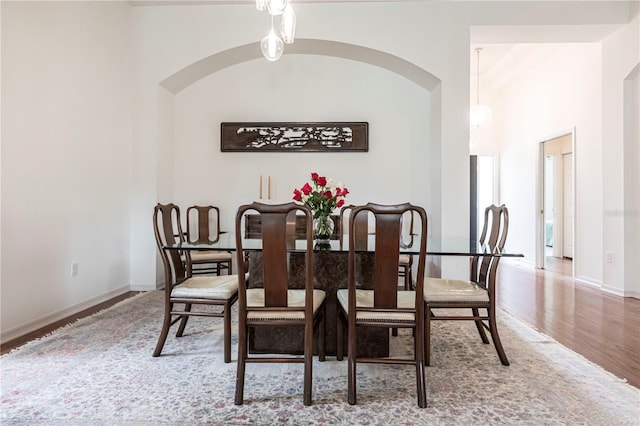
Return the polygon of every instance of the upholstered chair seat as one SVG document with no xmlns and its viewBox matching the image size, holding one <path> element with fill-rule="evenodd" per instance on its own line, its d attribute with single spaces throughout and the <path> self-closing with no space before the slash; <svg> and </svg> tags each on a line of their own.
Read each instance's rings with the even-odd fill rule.
<svg viewBox="0 0 640 426">
<path fill-rule="evenodd" d="M 304 310 L 296 311 L 276 311 L 272 310 L 258 311 L 248 311 L 247 318 L 248 322 L 259 321 L 299 320 L 304 321 Z M 265 293 L 263 288 L 256 288 L 254 289 L 247 289 L 247 307 L 254 308 L 265 307 Z M 302 289 L 289 289 L 287 293 L 288 308 L 304 308 L 306 291 Z M 326 295 L 325 290 L 313 289 L 313 310 L 314 314 L 318 311 L 325 299 Z"/>
<path fill-rule="evenodd" d="M 356 313 L 356 321 L 361 323 L 364 322 L 386 322 L 390 321 L 397 322 L 404 322 L 411 323 L 415 321 L 415 314 L 412 312 L 404 312 L 397 310 L 387 312 L 358 310 Z M 356 308 L 374 308 L 374 290 L 356 290 Z M 410 310 L 414 308 L 415 304 L 415 291 L 398 291 L 397 302 L 398 300 L 397 308 Z M 341 289 L 337 291 L 337 300 L 345 311 L 348 309 L 348 289 Z"/>
<path fill-rule="evenodd" d="M 228 299 L 233 297 L 237 294 L 238 288 L 238 275 L 226 275 L 222 276 L 201 276 L 191 277 L 172 288 L 171 297 L 176 298 L 218 299 Z"/>
<path fill-rule="evenodd" d="M 424 296 L 426 301 L 433 302 L 448 302 L 453 303 L 472 302 L 478 302 L 485 303 L 489 302 L 489 295 L 488 291 L 472 281 L 462 280 L 456 280 L 436 278 L 425 278 L 424 285 Z"/>
</svg>

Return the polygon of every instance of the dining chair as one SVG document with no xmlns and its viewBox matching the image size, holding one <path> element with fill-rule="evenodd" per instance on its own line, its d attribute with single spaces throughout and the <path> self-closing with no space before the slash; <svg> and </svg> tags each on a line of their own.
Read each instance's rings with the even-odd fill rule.
<svg viewBox="0 0 640 426">
<path fill-rule="evenodd" d="M 245 367 L 247 363 L 304 363 L 303 405 L 312 405 L 312 371 L 314 332 L 318 331 L 318 349 L 320 362 L 325 360 L 325 302 L 326 294 L 324 290 L 314 289 L 313 268 L 314 255 L 313 251 L 314 239 L 312 230 L 313 216 L 312 211 L 306 206 L 294 203 L 274 204 L 253 203 L 239 207 L 236 217 L 236 247 L 239 282 L 238 324 L 239 336 L 235 404 L 242 405 L 244 398 Z M 258 356 L 249 355 L 248 349 L 249 329 L 253 328 L 282 326 L 301 327 L 304 331 L 303 355 L 293 355 L 289 356 L 262 354 Z M 246 212 L 252 210 L 260 216 L 261 228 L 260 232 L 262 261 L 262 287 L 248 288 L 244 275 L 246 266 L 243 255 L 244 250 L 241 223 Z M 295 226 L 290 226 L 291 217 L 296 214 L 302 214 L 306 219 L 306 234 L 304 248 L 304 288 L 291 288 L 290 282 L 289 259 L 290 252 L 295 246 Z"/>
<path fill-rule="evenodd" d="M 338 302 L 337 359 L 342 361 L 344 353 L 344 328 L 347 327 L 348 379 L 348 404 L 356 404 L 356 371 L 357 363 L 380 363 L 414 365 L 416 370 L 417 398 L 419 407 L 426 407 L 426 385 L 424 373 L 424 310 L 423 285 L 427 244 L 427 218 L 425 210 L 421 207 L 407 203 L 396 205 L 382 205 L 370 203 L 353 208 L 349 220 L 348 288 L 338 290 L 337 295 Z M 377 327 L 389 329 L 406 328 L 413 329 L 412 338 L 414 342 L 413 358 L 399 357 L 367 358 L 357 356 L 357 329 L 362 327 Z M 418 259 L 418 274 L 414 291 L 406 291 L 398 288 L 398 270 L 402 228 L 402 216 L 407 212 L 414 212 L 419 219 L 421 227 L 420 244 Z M 357 252 L 362 249 L 357 248 L 358 233 L 362 228 L 355 225 L 358 215 L 373 215 L 375 231 L 374 247 L 367 247 L 374 250 L 373 290 L 366 290 L 356 284 L 357 265 L 356 258 Z"/>
<path fill-rule="evenodd" d="M 191 243 L 198 244 L 210 244 L 217 241 L 221 232 L 220 229 L 220 213 L 219 208 L 211 205 L 205 206 L 194 205 L 189 207 L 186 212 L 186 240 Z M 192 275 L 213 274 L 220 275 L 222 270 L 226 270 L 228 275 L 232 273 L 232 260 L 233 254 L 229 251 L 195 251 L 191 253 Z"/>
<path fill-rule="evenodd" d="M 483 343 L 490 344 L 484 329 L 490 332 L 495 348 L 502 364 L 508 366 L 509 362 L 500 340 L 497 327 L 495 307 L 496 279 L 500 257 L 506 241 L 508 230 L 508 208 L 504 205 L 499 206 L 491 205 L 484 210 L 484 223 L 479 242 L 482 248 L 491 254 L 480 256 L 473 256 L 470 260 L 470 280 L 457 280 L 426 277 L 424 285 L 425 315 L 425 364 L 430 366 L 430 350 L 431 322 L 438 320 L 474 320 Z M 461 308 L 471 309 L 471 315 L 459 313 Z M 442 312 L 454 310 L 458 310 L 443 316 Z M 434 314 L 434 309 L 438 309 L 438 314 Z"/>
<path fill-rule="evenodd" d="M 191 276 L 190 259 L 190 252 L 163 248 L 166 246 L 184 242 L 184 236 L 181 225 L 180 210 L 178 206 L 172 203 L 164 204 L 158 203 L 154 209 L 153 224 L 156 243 L 163 262 L 165 279 L 164 288 L 164 318 L 162 328 L 153 356 L 157 357 L 161 354 L 170 328 L 179 321 L 176 337 L 182 336 L 190 316 L 223 317 L 224 362 L 228 364 L 231 360 L 231 308 L 238 297 L 238 275 L 208 276 L 201 276 L 195 277 Z M 199 310 L 192 310 L 193 305 L 212 306 L 216 308 L 203 308 Z"/>
</svg>

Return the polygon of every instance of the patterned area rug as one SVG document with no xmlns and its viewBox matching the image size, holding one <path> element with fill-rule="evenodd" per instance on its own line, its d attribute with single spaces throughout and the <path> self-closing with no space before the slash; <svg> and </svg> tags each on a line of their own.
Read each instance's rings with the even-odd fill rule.
<svg viewBox="0 0 640 426">
<path fill-rule="evenodd" d="M 358 405 L 348 406 L 346 364 L 329 357 L 323 364 L 314 359 L 313 406 L 302 405 L 302 364 L 248 364 L 244 406 L 233 405 L 236 363 L 224 364 L 222 360 L 222 319 L 192 318 L 183 338 L 169 337 L 161 357 L 151 357 L 162 321 L 162 292 L 154 291 L 132 298 L 1 357 L 1 407 L 0 422 L 4 425 L 189 425 L 212 424 L 300 425 L 319 424 L 359 425 L 480 424 L 543 424 L 638 425 L 640 417 L 640 391 L 543 335 L 527 327 L 504 312 L 500 312 L 500 332 L 511 366 L 502 367 L 492 345 L 483 345 L 472 322 L 437 322 L 433 328 L 432 366 L 427 368 L 428 407 L 422 410 L 417 406 L 414 368 L 408 366 L 358 365 Z M 400 337 L 391 337 L 394 353 L 409 353 L 411 340 L 407 330 L 400 330 Z M 236 356 L 237 334 L 234 328 L 234 361 Z"/>
</svg>

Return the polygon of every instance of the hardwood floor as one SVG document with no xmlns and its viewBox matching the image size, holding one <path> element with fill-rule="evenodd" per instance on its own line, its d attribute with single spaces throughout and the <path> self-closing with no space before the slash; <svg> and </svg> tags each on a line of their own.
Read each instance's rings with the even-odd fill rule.
<svg viewBox="0 0 640 426">
<path fill-rule="evenodd" d="M 547 267 L 554 270 L 538 270 L 514 261 L 502 260 L 498 274 L 498 305 L 507 312 L 553 338 L 562 344 L 619 377 L 626 378 L 631 385 L 640 388 L 640 299 L 625 298 L 609 294 L 571 279 L 571 261 L 548 263 Z M 31 340 L 46 334 L 79 318 L 90 315 L 137 293 L 130 292 L 23 337 L 1 345 L 2 354 Z"/>
<path fill-rule="evenodd" d="M 512 261 L 502 261 L 498 274 L 497 303 L 504 310 L 617 376 L 626 379 L 633 386 L 640 388 L 640 299 L 619 297 L 602 291 L 589 285 L 576 282 L 571 278 L 571 260 L 556 259 L 553 263 L 547 263 L 548 270 L 540 270 Z"/>
</svg>

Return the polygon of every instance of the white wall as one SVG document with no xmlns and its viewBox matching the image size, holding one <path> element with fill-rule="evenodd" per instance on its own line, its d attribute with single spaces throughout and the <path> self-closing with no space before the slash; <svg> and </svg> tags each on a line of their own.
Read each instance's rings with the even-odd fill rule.
<svg viewBox="0 0 640 426">
<path fill-rule="evenodd" d="M 2 2 L 2 247 L 2 342 L 121 293 L 129 289 L 129 198 L 131 159 L 131 24 L 129 5 L 120 2 L 82 3 L 62 3 Z M 70 277 L 72 262 L 79 262 L 78 276 Z"/>
<path fill-rule="evenodd" d="M 310 172 L 316 172 L 343 182 L 351 191 L 347 203 L 365 203 L 372 200 L 382 203 L 413 201 L 429 207 L 428 191 L 419 191 L 413 199 L 411 175 L 413 146 L 421 148 L 420 154 L 425 162 L 429 157 L 428 115 L 429 111 L 429 92 L 387 70 L 344 59 L 313 56 L 302 58 L 286 56 L 270 66 L 274 74 L 261 73 L 262 61 L 250 61 L 225 69 L 190 86 L 175 97 L 175 133 L 173 156 L 174 172 L 173 177 L 174 193 L 171 200 L 186 208 L 190 204 L 216 203 L 221 209 L 222 228 L 233 230 L 236 209 L 239 205 L 252 202 L 259 197 L 259 175 L 263 176 L 266 191 L 267 176 L 270 176 L 272 203 L 291 202 L 292 191 L 310 180 Z M 337 121 L 369 121 L 369 152 L 337 153 L 220 153 L 220 121 L 251 121 L 252 116 L 268 121 L 326 122 Z M 426 168 L 422 167 L 422 181 L 427 181 Z"/>
<path fill-rule="evenodd" d="M 367 5 L 367 20 L 352 18 L 361 15 L 363 4 L 302 4 L 295 9 L 298 16 L 298 38 L 313 41 L 338 40 L 346 46 L 354 46 L 385 54 L 391 53 L 439 79 L 441 74 L 446 75 L 447 101 L 440 96 L 441 110 L 435 114 L 429 102 L 434 102 L 428 91 L 391 71 L 394 64 L 369 65 L 367 56 L 339 59 L 341 52 L 312 55 L 287 52 L 277 63 L 269 63 L 260 56 L 257 41 L 263 36 L 265 15 L 244 6 L 139 8 L 134 11 L 138 101 L 135 135 L 134 163 L 146 171 L 139 182 L 147 199 L 151 193 L 162 201 L 192 198 L 191 192 L 180 193 L 188 185 L 180 175 L 181 168 L 191 160 L 203 166 L 189 174 L 216 178 L 215 171 L 207 171 L 206 158 L 221 158 L 235 166 L 239 161 L 242 176 L 231 182 L 236 191 L 213 190 L 187 203 L 228 199 L 222 223 L 228 228 L 238 203 L 256 199 L 259 174 L 272 175 L 274 197 L 279 201 L 288 201 L 293 187 L 302 185 L 314 169 L 343 181 L 353 190 L 349 201 L 410 201 L 425 204 L 434 192 L 438 192 L 437 210 L 426 207 L 435 218 L 432 222 L 453 235 L 466 236 L 468 202 L 467 137 L 464 117 L 468 94 L 461 82 L 468 79 L 467 67 L 451 67 L 451 62 L 466 61 L 467 30 L 463 23 L 452 25 L 433 15 L 444 13 L 436 9 L 412 14 L 415 4 Z M 221 121 L 369 121 L 371 151 L 367 154 L 297 154 L 283 158 L 272 153 L 247 160 L 247 154 L 220 154 L 218 132 Z M 174 101 L 158 97 L 158 84 L 200 60 L 222 54 L 248 43 L 255 45 L 255 60 L 239 60 L 230 68 L 212 66 L 214 74 L 177 92 Z M 132 234 L 133 252 L 148 254 L 146 258 L 132 263 L 132 286 L 141 288 L 159 280 L 155 273 L 155 249 L 150 231 L 146 227 L 152 202 L 145 205 L 134 202 Z M 166 134 L 157 117 L 169 108 L 175 101 L 176 136 L 175 145 L 172 157 L 157 150 L 156 133 Z M 155 186 L 161 180 L 146 178 L 157 173 L 148 162 L 149 158 L 166 159 L 162 170 L 177 169 L 172 191 Z M 408 22 L 401 31 L 380 33 L 378 25 L 382 22 L 397 22 L 386 18 L 400 15 Z M 463 171 L 447 177 L 446 182 L 431 164 L 443 162 L 459 169 L 457 163 L 464 164 Z M 438 117 L 439 136 L 448 142 L 434 149 L 432 122 L 433 115 Z M 193 115 L 179 120 L 201 120 L 182 135 L 178 122 L 179 114 Z M 205 92 L 190 107 L 181 105 L 182 99 L 192 90 Z M 208 150 L 202 158 L 184 149 L 186 143 L 208 146 Z M 227 27 L 229 21 L 244 23 L 243 31 Z M 421 48 L 403 42 L 407 37 L 417 40 Z M 440 37 L 447 43 L 428 43 L 423 41 Z M 309 91 L 315 99 L 308 101 L 300 96 Z M 399 188 L 394 191 L 388 176 L 392 176 Z M 371 81 L 378 85 L 373 90 L 366 85 Z M 442 212 L 445 208 L 452 213 L 443 218 Z M 427 15 L 431 25 L 423 25 Z M 198 133 L 206 125 L 206 133 Z M 384 157 L 384 163 L 374 164 Z M 188 152 L 191 158 L 181 157 Z"/>
<path fill-rule="evenodd" d="M 551 137 L 576 127 L 575 176 L 577 184 L 575 199 L 576 244 L 574 258 L 577 278 L 593 283 L 600 284 L 602 280 L 602 235 L 597 231 L 602 220 L 602 201 L 601 92 L 602 88 L 600 44 L 596 43 L 568 44 L 561 50 L 544 60 L 510 83 L 495 98 L 494 125 L 503 118 L 494 135 L 500 140 L 501 164 L 501 201 L 510 206 L 511 216 L 517 220 L 511 220 L 509 249 L 525 252 L 525 261 L 534 264 L 536 249 L 537 184 L 539 161 L 539 144 Z"/>
<path fill-rule="evenodd" d="M 636 257 L 627 265 L 625 261 L 625 238 L 633 238 L 632 212 L 626 210 L 626 206 L 638 205 L 639 191 L 640 184 L 637 180 L 637 175 L 630 174 L 625 175 L 625 169 L 639 165 L 625 162 L 625 145 L 633 144 L 633 133 L 625 134 L 625 120 L 639 122 L 639 116 L 631 117 L 624 115 L 631 113 L 633 109 L 625 111 L 625 79 L 634 78 L 631 74 L 640 62 L 640 19 L 637 15 L 633 22 L 606 38 L 602 43 L 603 69 L 603 144 L 602 159 L 604 171 L 603 176 L 604 191 L 603 198 L 603 251 L 612 252 L 612 263 L 604 263 L 604 287 L 615 293 L 640 296 L 636 278 L 625 283 L 625 270 L 630 271 L 636 269 Z M 627 96 L 631 99 L 638 96 L 630 85 Z M 636 229 L 635 241 L 640 239 Z M 629 245 L 628 250 L 634 250 Z"/>
</svg>

